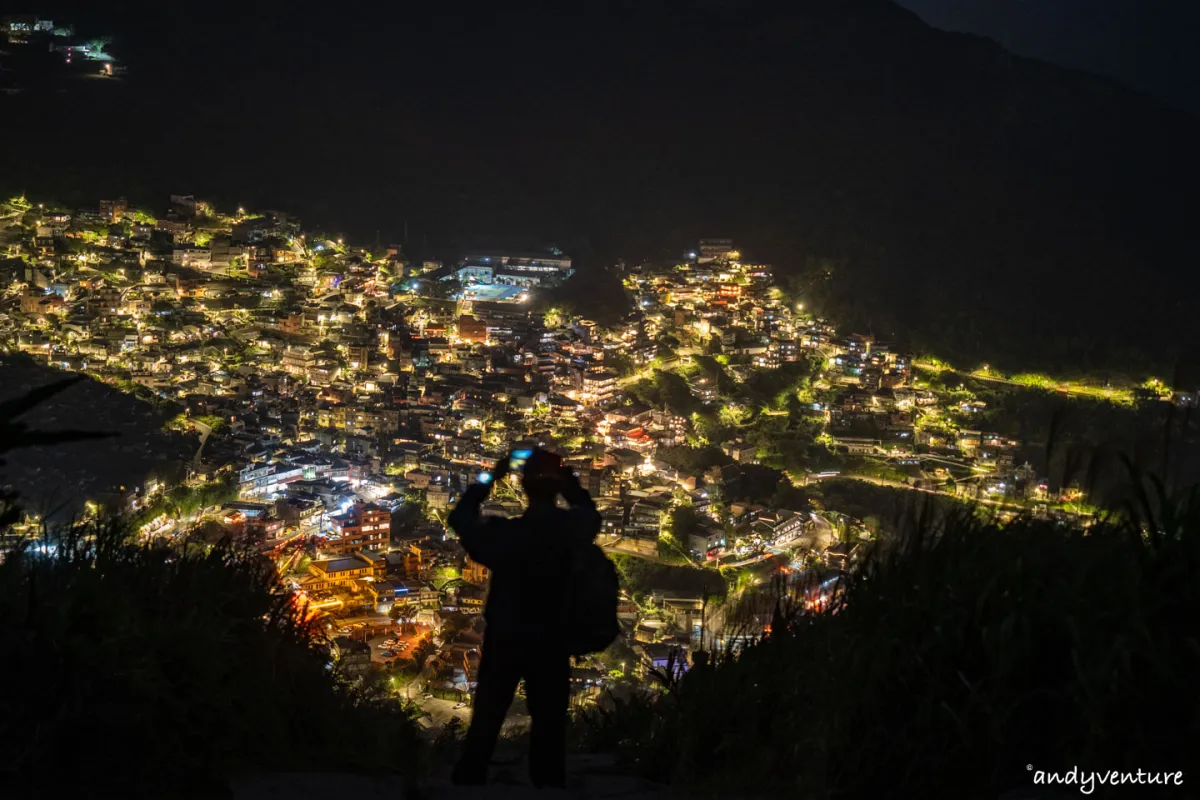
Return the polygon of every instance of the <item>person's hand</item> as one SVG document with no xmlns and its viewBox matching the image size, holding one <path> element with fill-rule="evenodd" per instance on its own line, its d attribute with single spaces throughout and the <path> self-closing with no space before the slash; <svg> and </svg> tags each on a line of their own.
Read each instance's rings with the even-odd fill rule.
<svg viewBox="0 0 1200 800">
<path fill-rule="evenodd" d="M 511 453 L 508 453 L 495 463 L 492 470 L 493 483 L 501 480 L 510 472 Z"/>
<path fill-rule="evenodd" d="M 560 479 L 564 486 L 572 486 L 581 485 L 577 474 L 571 466 L 564 464 L 560 469 Z"/>
<path fill-rule="evenodd" d="M 589 493 L 582 485 L 579 475 L 569 466 L 565 465 L 561 468 L 559 477 L 560 493 L 570 506 L 575 507 L 592 504 Z"/>
</svg>

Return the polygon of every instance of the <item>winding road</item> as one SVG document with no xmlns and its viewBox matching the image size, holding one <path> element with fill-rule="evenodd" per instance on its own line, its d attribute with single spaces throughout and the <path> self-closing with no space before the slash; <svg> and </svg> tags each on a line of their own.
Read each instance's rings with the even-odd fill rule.
<svg viewBox="0 0 1200 800">
<path fill-rule="evenodd" d="M 1116 403 L 1128 402 L 1129 391 L 1104 387 L 1079 387 L 1067 382 L 1056 382 L 1053 388 L 1032 386 L 982 370 L 974 370 L 970 371 L 935 365 L 928 362 L 914 362 L 914 366 L 931 371 L 938 370 L 947 371 L 976 380 L 1012 386 L 1025 389 L 1038 388 L 1071 396 L 1101 398 Z"/>
</svg>

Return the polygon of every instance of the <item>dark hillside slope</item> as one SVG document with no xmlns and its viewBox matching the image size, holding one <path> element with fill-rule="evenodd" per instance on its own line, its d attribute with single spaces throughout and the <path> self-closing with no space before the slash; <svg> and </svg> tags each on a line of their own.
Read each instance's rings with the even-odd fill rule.
<svg viewBox="0 0 1200 800">
<path fill-rule="evenodd" d="M 832 277 L 804 284 L 808 301 L 850 327 L 908 342 L 967 364 L 989 361 L 1010 369 L 1169 371 L 1198 342 L 1186 319 L 1197 254 L 1198 120 L 1111 81 L 1012 56 L 991 40 L 934 30 L 889 0 L 796 0 L 788 2 L 709 2 L 525 4 L 454 9 L 400 5 L 342 19 L 330 29 L 327 4 L 266 2 L 258 15 L 229 17 L 206 6 L 137 3 L 105 11 L 108 28 L 119 31 L 131 74 L 121 83 L 6 99 L 0 113 L 19 122 L 0 128 L 0 147 L 9 155 L 0 184 L 82 203 L 118 193 L 158 207 L 169 192 L 192 192 L 229 205 L 289 208 L 311 223 L 368 240 L 404 236 L 438 253 L 475 236 L 515 234 L 561 243 L 585 269 L 616 259 L 676 254 L 702 236 L 730 235 L 748 253 L 789 274 L 812 278 L 811 262 L 826 258 Z M 230 23 L 251 46 L 214 59 L 210 43 L 227 35 Z M 261 117 L 265 106 L 279 111 L 267 135 L 232 121 Z"/>
<path fill-rule="evenodd" d="M 1200 131 L 1195 119 L 1105 80 L 1011 56 L 989 40 L 932 30 L 906 11 L 885 2 L 823 3 L 799 3 L 732 29 L 716 29 L 675 72 L 655 70 L 662 93 L 676 81 L 692 93 L 677 101 L 690 108 L 725 108 L 728 126 L 707 125 L 680 146 L 693 164 L 712 165 L 727 157 L 738 165 L 709 199 L 708 219 L 793 273 L 804 274 L 804 256 L 833 259 L 832 276 L 807 289 L 818 306 L 854 327 L 909 337 L 918 345 L 956 358 L 1063 369 L 1105 366 L 1170 369 L 1176 353 L 1196 342 L 1185 328 L 1186 298 L 1195 285 L 1188 265 L 1197 255 L 1195 183 L 1199 173 L 1194 144 Z"/>
</svg>

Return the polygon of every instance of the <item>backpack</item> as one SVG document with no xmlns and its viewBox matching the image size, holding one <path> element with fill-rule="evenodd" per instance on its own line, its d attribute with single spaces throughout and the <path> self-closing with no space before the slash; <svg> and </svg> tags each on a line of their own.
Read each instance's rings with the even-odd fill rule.
<svg viewBox="0 0 1200 800">
<path fill-rule="evenodd" d="M 568 555 L 568 583 L 564 621 L 569 655 L 580 656 L 605 650 L 620 634 L 617 613 L 619 582 L 615 566 L 599 546 L 589 542 L 572 548 Z"/>
</svg>

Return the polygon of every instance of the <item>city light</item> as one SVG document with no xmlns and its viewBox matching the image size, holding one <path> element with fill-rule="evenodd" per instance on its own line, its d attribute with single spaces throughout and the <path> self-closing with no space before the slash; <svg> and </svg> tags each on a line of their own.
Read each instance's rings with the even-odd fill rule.
<svg viewBox="0 0 1200 800">
<path fill-rule="evenodd" d="M 159 432 L 184 474 L 142 478 L 110 499 L 101 476 L 83 483 L 104 505 L 88 499 L 82 513 L 90 520 L 111 509 L 154 517 L 138 526 L 142 540 L 176 544 L 199 525 L 264 555 L 295 599 L 295 613 L 332 623 L 328 628 L 366 640 L 365 671 L 403 657 L 399 643 L 366 633 L 373 624 L 400 636 L 386 612 L 411 613 L 424 625 L 450 608 L 481 611 L 487 599 L 484 568 L 471 562 L 448 518 L 465 494 L 488 485 L 487 514 L 521 514 L 521 472 L 536 442 L 560 454 L 596 502 L 605 549 L 678 570 L 718 570 L 734 593 L 762 594 L 765 574 L 847 569 L 855 545 L 871 546 L 882 516 L 867 499 L 850 501 L 852 483 L 970 498 L 1006 514 L 1040 514 L 1049 493 L 1033 466 L 1019 466 L 1024 443 L 983 428 L 1005 408 L 975 386 L 1007 392 L 1006 382 L 1078 393 L 1106 402 L 1125 390 L 1056 381 L 1040 374 L 1002 376 L 983 363 L 977 375 L 938 363 L 936 385 L 902 346 L 812 319 L 776 285 L 769 267 L 742 263 L 727 240 L 708 240 L 680 262 L 640 265 L 618 310 L 565 301 L 542 314 L 530 309 L 571 277 L 569 257 L 492 254 L 425 266 L 339 239 L 299 249 L 304 233 L 285 216 L 237 209 L 235 219 L 207 207 L 203 232 L 182 212 L 162 219 L 170 232 L 159 257 L 141 259 L 147 244 L 70 235 L 70 251 L 46 257 L 56 238 L 29 236 L 16 245 L 22 264 L 45 264 L 46 275 L 20 279 L 9 295 L 10 344 L 57 367 L 86 371 L 142 398 L 170 396 L 188 409 Z M 643 647 L 692 646 L 661 630 L 695 630 L 687 599 L 668 603 L 640 589 L 621 605 Z M 232 279 L 196 256 L 199 233 L 208 260 L 251 251 L 263 267 Z M 477 640 L 435 640 L 424 627 L 424 642 L 458 671 Z M 235 244 L 247 216 L 263 226 L 268 246 Z M 795 601 L 815 612 L 837 606 L 829 587 Z M 506 453 L 521 453 L 507 480 L 493 482 L 493 465 Z M 1062 490 L 1065 513 L 1081 519 L 1084 493 Z M 1173 390 L 1150 380 L 1140 389 L 1169 401 Z M 715 641 L 722 635 L 720 614 L 705 618 Z M 621 679 L 638 680 L 621 660 Z M 37 516 L 23 521 L 35 535 Z"/>
</svg>

